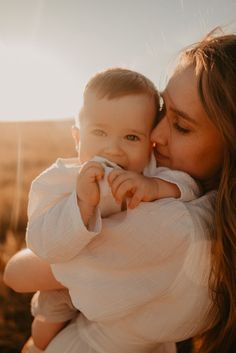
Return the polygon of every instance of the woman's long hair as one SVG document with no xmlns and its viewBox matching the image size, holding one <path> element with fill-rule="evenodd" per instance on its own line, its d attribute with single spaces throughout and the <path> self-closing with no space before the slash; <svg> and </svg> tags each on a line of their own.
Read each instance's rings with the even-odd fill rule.
<svg viewBox="0 0 236 353">
<path fill-rule="evenodd" d="M 212 269 L 209 282 L 212 296 L 212 309 L 210 314 L 211 324 L 211 328 L 201 335 L 199 342 L 201 346 L 196 350 L 201 353 L 231 353 L 236 352 L 236 34 L 224 35 L 219 35 L 214 31 L 199 43 L 184 51 L 181 56 L 180 65 L 194 65 L 198 79 L 198 90 L 201 101 L 206 112 L 219 131 L 225 144 L 225 153 L 219 180 L 217 201 L 215 207 L 214 231 L 212 235 L 213 239 L 212 246 Z"/>
</svg>

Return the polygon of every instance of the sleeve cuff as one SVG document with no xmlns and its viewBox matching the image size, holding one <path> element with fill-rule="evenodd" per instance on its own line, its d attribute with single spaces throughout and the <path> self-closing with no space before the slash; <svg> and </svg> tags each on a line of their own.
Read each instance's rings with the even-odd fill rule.
<svg viewBox="0 0 236 353">
<path fill-rule="evenodd" d="M 166 168 L 159 168 L 158 167 L 159 171 L 155 176 L 161 179 L 174 184 L 178 186 L 181 196 L 176 200 L 180 200 L 185 202 L 190 201 L 191 201 L 198 198 L 202 195 L 202 191 L 200 186 L 191 176 L 184 172 L 175 170 L 171 170 Z"/>
</svg>

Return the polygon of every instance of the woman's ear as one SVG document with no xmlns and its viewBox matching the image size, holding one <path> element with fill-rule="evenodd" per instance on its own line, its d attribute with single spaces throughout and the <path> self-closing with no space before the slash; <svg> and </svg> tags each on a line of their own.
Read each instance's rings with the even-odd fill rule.
<svg viewBox="0 0 236 353">
<path fill-rule="evenodd" d="M 77 149 L 78 144 L 79 146 L 80 136 L 80 131 L 78 127 L 74 125 L 72 127 L 72 136 L 75 142 L 75 145 Z"/>
</svg>

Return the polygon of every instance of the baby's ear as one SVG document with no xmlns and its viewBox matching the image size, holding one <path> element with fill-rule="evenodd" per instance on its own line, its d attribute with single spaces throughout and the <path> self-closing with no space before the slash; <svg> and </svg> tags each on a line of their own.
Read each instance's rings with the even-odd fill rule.
<svg viewBox="0 0 236 353">
<path fill-rule="evenodd" d="M 79 128 L 75 125 L 73 125 L 72 128 L 72 136 L 75 142 L 76 147 L 79 143 L 80 139 L 80 132 Z"/>
</svg>

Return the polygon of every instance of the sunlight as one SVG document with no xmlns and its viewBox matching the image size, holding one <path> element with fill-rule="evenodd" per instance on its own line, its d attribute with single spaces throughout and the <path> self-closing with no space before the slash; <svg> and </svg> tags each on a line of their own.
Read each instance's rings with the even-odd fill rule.
<svg viewBox="0 0 236 353">
<path fill-rule="evenodd" d="M 44 52 L 40 52 L 38 48 L 21 46 L 5 47 L 3 44 L 0 48 L 0 95 L 1 99 L 0 112 L 0 120 L 25 120 L 58 119 L 70 117 L 78 111 L 80 102 L 81 92 L 76 79 L 68 69 L 64 63 Z"/>
</svg>

